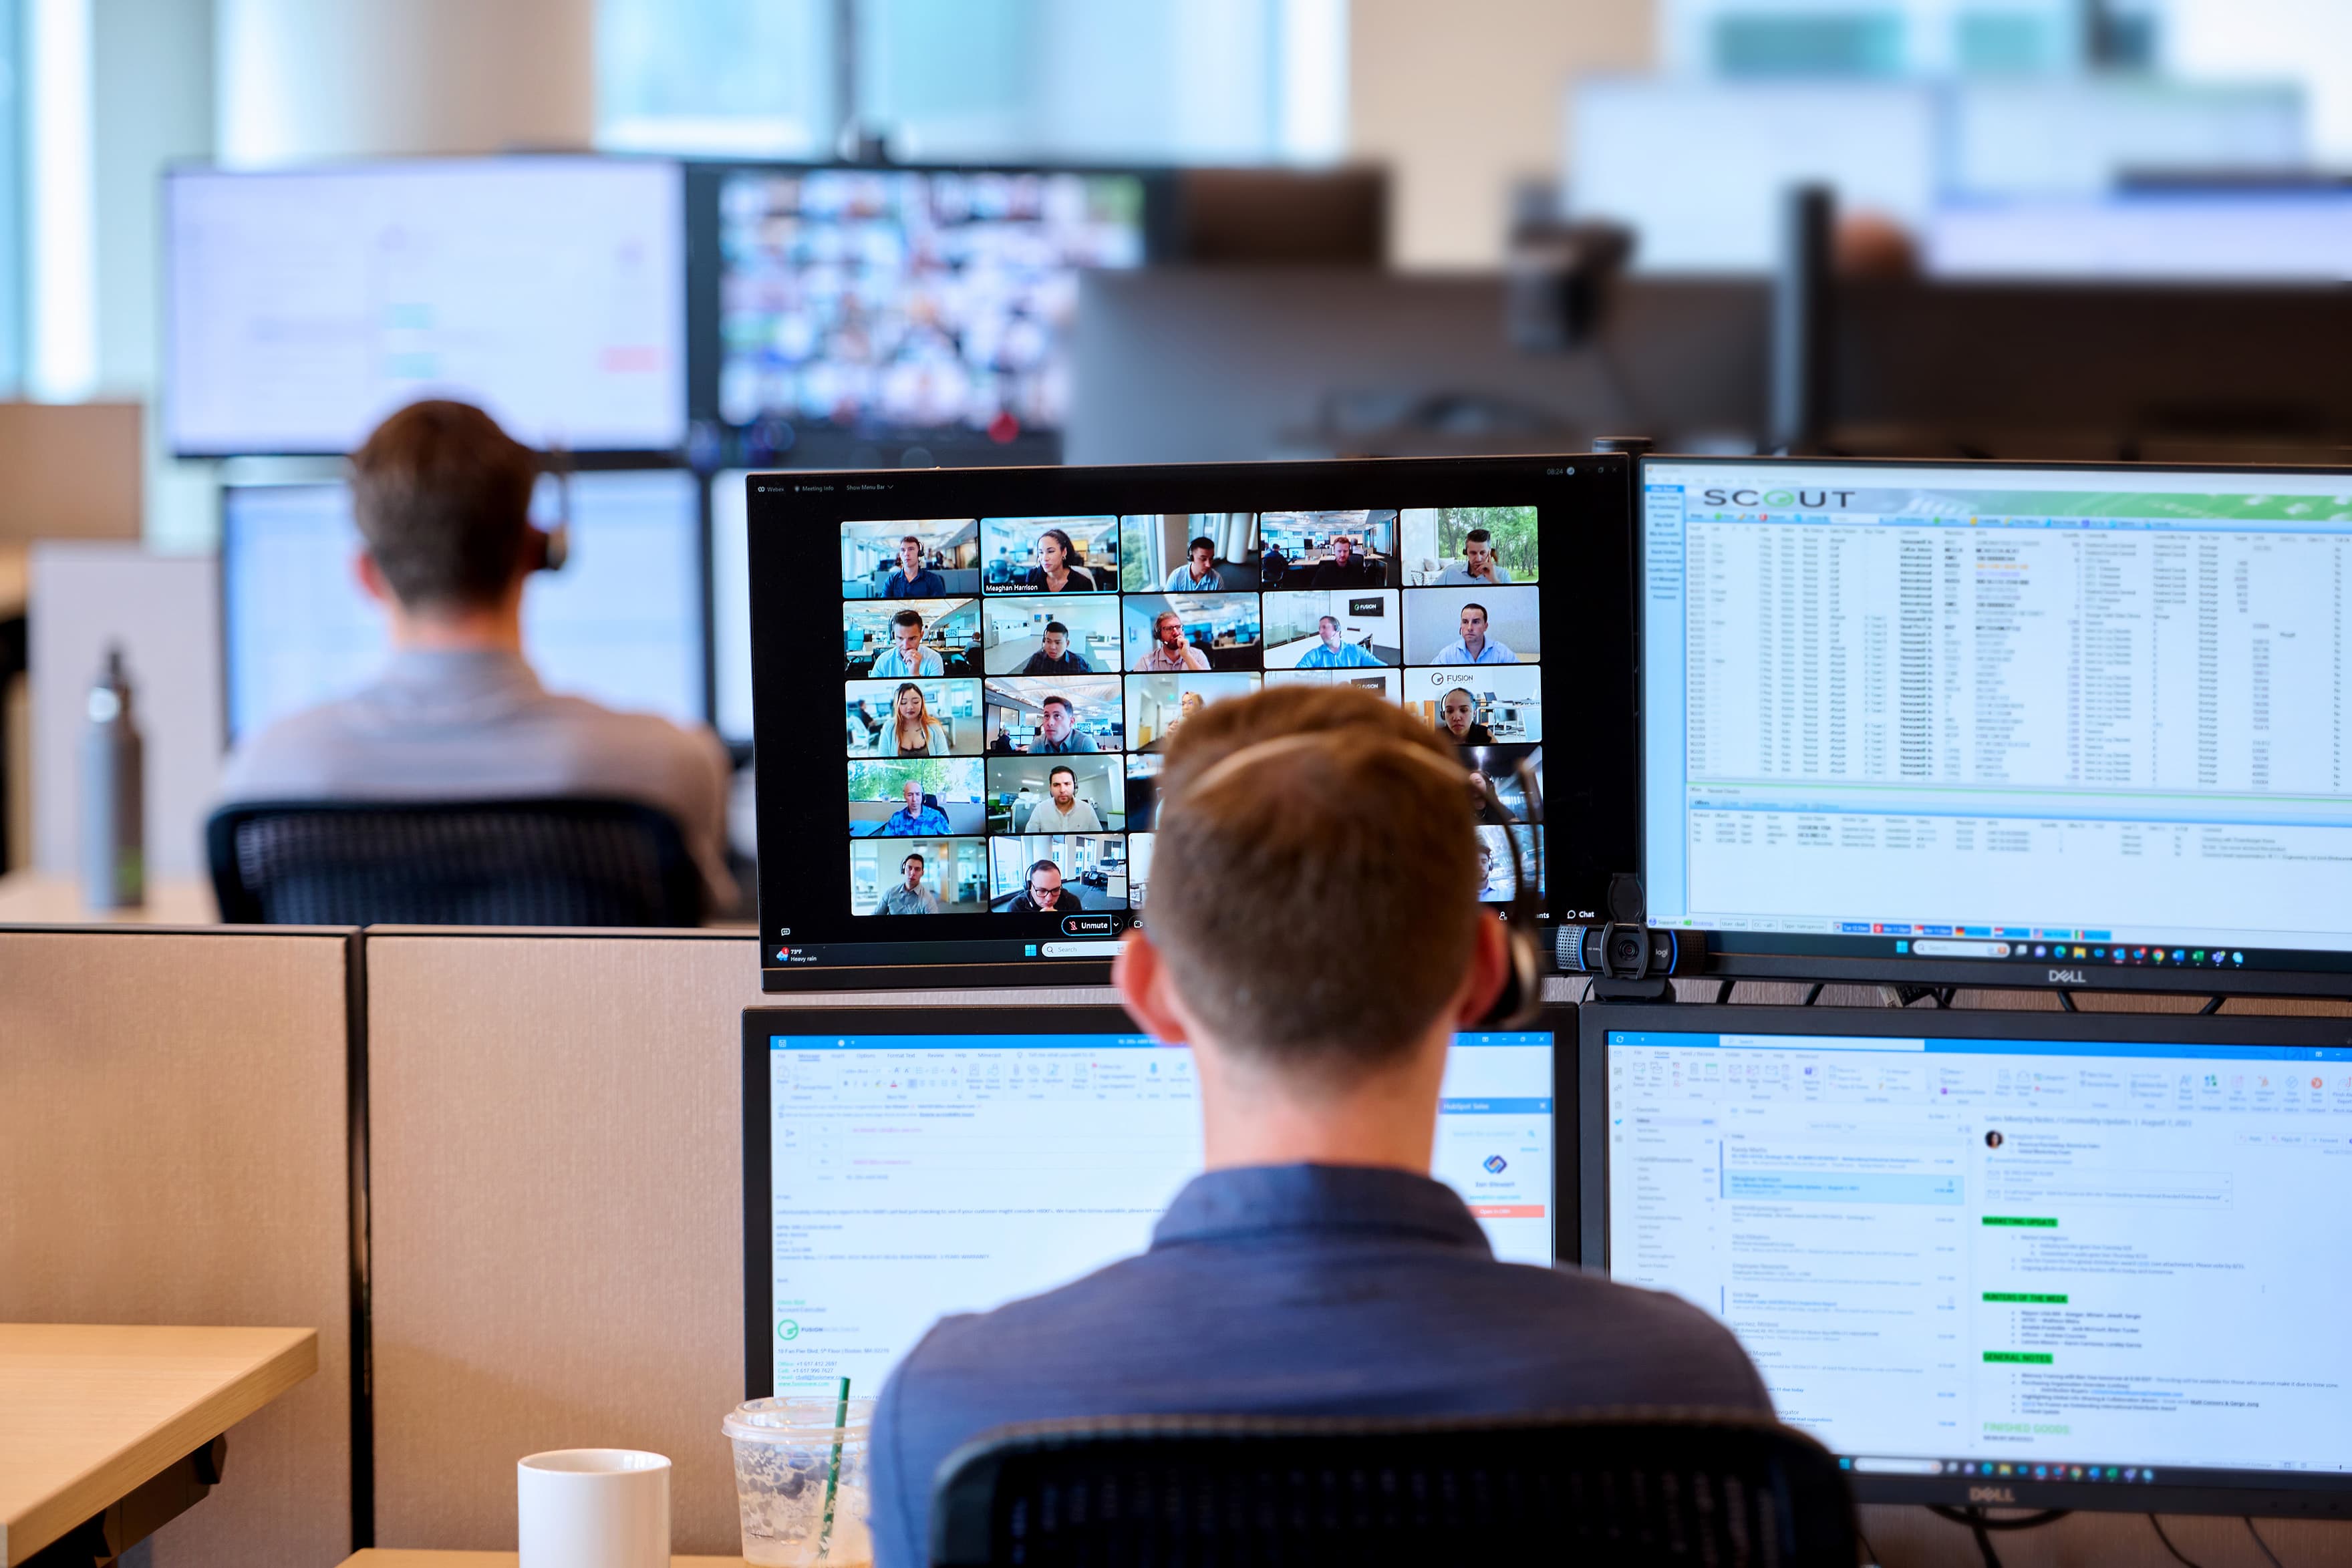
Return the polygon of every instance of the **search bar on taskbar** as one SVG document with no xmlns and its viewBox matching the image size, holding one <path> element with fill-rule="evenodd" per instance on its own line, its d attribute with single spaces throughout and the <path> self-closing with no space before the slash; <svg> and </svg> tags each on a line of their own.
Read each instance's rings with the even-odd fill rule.
<svg viewBox="0 0 2352 1568">
<path fill-rule="evenodd" d="M 1912 941 L 1911 946 L 1914 955 L 1932 956 L 2004 958 L 2011 956 L 2013 950 L 2011 944 L 2000 941 L 1958 940 L 1937 938 L 1922 938 Z"/>
<path fill-rule="evenodd" d="M 1051 941 L 1040 944 L 1041 956 L 1048 958 L 1104 957 L 1115 956 L 1121 944 L 1116 940 L 1095 940 L 1091 941 Z"/>
<path fill-rule="evenodd" d="M 1942 1474 L 1941 1462 L 1934 1459 L 1858 1456 L 1852 1459 L 1852 1469 L 1855 1473 L 1929 1476 Z"/>
</svg>

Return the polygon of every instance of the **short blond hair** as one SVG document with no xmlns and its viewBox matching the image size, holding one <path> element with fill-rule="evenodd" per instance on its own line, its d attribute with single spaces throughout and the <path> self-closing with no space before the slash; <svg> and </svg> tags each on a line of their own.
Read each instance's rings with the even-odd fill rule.
<svg viewBox="0 0 2352 1568">
<path fill-rule="evenodd" d="M 1307 1074 L 1346 1080 L 1391 1062 L 1424 1032 L 1459 985 L 1473 953 L 1482 874 L 1468 777 L 1450 747 L 1403 708 L 1353 686 L 1287 685 L 1212 706 L 1174 732 L 1162 778 L 1147 931 L 1201 1021 L 1231 1047 Z M 1291 736 L 1309 738 L 1222 767 L 1246 749 Z M 1339 935 L 1335 946 L 1314 941 L 1328 931 Z"/>
</svg>

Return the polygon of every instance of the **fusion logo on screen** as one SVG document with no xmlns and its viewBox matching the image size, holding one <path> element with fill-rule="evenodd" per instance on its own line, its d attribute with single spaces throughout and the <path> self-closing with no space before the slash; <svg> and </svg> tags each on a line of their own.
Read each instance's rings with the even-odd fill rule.
<svg viewBox="0 0 2352 1568">
<path fill-rule="evenodd" d="M 1849 506 L 1855 492 L 1849 490 L 1832 490 L 1778 489 L 1760 491 L 1751 488 L 1732 489 L 1709 488 L 1702 492 L 1706 504 L 1716 506 L 1755 507 L 1759 506 L 1782 507 L 1796 506 L 1819 507 Z"/>
</svg>

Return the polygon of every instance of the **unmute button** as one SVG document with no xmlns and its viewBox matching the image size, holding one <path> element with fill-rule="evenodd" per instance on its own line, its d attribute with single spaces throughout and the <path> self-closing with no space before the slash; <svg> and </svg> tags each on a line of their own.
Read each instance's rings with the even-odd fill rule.
<svg viewBox="0 0 2352 1568">
<path fill-rule="evenodd" d="M 1109 936 L 1115 929 L 1115 919 L 1113 915 L 1106 914 L 1065 916 L 1061 922 L 1061 930 L 1067 936 Z"/>
</svg>

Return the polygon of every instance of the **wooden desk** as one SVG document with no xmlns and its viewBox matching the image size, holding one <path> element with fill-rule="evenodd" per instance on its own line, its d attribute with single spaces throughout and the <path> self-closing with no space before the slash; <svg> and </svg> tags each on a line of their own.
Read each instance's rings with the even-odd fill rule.
<svg viewBox="0 0 2352 1568">
<path fill-rule="evenodd" d="M 79 878 L 21 870 L 0 876 L 0 925 L 217 925 L 218 915 L 209 882 L 195 879 L 150 881 L 145 903 L 137 908 L 94 912 L 85 905 Z"/>
<path fill-rule="evenodd" d="M 187 1462 L 196 1451 L 318 1369 L 315 1329 L 0 1324 L 0 1563 L 14 1565 Z"/>
<path fill-rule="evenodd" d="M 362 1551 L 347 1560 L 340 1568 L 520 1568 L 517 1552 L 373 1549 Z M 735 1557 L 675 1556 L 671 1559 L 672 1568 L 745 1568 L 742 1559 Z"/>
</svg>

